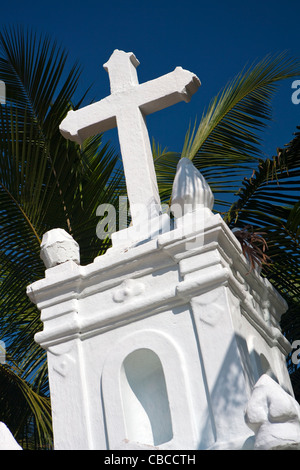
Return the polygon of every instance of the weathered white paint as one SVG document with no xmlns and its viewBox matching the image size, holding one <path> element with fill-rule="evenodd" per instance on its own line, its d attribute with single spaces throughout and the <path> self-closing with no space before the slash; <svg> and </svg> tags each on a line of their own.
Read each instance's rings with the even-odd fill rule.
<svg viewBox="0 0 300 470">
<path fill-rule="evenodd" d="M 41 251 L 40 255 L 46 267 L 49 268 L 63 263 L 69 260 L 73 260 L 75 262 L 79 264 L 80 260 L 79 246 L 77 242 L 65 230 L 56 228 L 58 229 L 53 229 L 47 232 L 43 235 L 41 246 Z"/>
<path fill-rule="evenodd" d="M 284 359 L 291 347 L 281 333 L 279 323 L 281 315 L 286 309 L 286 304 L 266 279 L 260 277 L 255 271 L 249 272 L 249 264 L 243 256 L 238 241 L 220 217 L 211 213 L 199 230 L 190 225 L 183 235 L 180 227 L 160 235 L 155 239 L 128 249 L 113 250 L 87 266 L 80 266 L 71 260 L 46 270 L 46 277 L 28 287 L 28 294 L 41 310 L 44 329 L 34 337 L 47 351 L 56 449 L 130 449 L 154 447 L 158 449 L 237 449 L 250 444 L 253 433 L 245 423 L 244 413 L 254 385 L 266 367 L 271 370 L 280 385 L 292 395 L 292 390 Z M 152 407 L 150 390 L 161 397 L 158 415 Z M 139 361 L 139 366 L 133 375 L 134 361 Z M 149 387 L 143 387 L 144 378 Z"/>
</svg>

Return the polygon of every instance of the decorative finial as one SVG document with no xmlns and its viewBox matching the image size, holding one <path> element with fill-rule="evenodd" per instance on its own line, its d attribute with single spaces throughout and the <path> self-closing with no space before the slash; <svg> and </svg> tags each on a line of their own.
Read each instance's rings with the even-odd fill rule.
<svg viewBox="0 0 300 470">
<path fill-rule="evenodd" d="M 178 206 L 181 210 L 181 216 L 185 215 L 188 213 L 193 212 L 202 208 L 206 208 L 210 210 L 213 208 L 214 201 L 214 197 L 210 187 L 203 176 L 197 168 L 195 167 L 190 159 L 184 157 L 179 160 L 172 190 L 172 206 Z"/>
<path fill-rule="evenodd" d="M 59 228 L 57 228 L 49 231 L 44 234 L 42 239 L 40 256 L 44 263 L 47 269 L 66 262 L 71 260 L 78 264 L 80 263 L 80 256 L 79 247 L 78 243 L 74 240 L 72 236 L 64 230 Z"/>
</svg>

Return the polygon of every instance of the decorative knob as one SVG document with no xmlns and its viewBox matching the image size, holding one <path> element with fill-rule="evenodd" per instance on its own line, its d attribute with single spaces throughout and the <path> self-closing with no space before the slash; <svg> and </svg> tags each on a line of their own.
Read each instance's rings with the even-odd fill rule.
<svg viewBox="0 0 300 470">
<path fill-rule="evenodd" d="M 190 159 L 184 157 L 179 160 L 172 190 L 172 206 L 178 205 L 181 209 L 181 214 L 182 216 L 188 213 L 193 212 L 201 208 L 205 208 L 212 209 L 214 202 L 214 197 L 210 187 L 203 176 L 196 167 L 195 167 Z"/>
<path fill-rule="evenodd" d="M 66 262 L 70 260 L 75 261 L 78 265 L 80 262 L 80 252 L 78 243 L 74 240 L 72 236 L 64 230 L 59 228 L 57 228 L 49 231 L 44 234 L 42 239 L 40 256 L 44 263 L 47 269 Z"/>
</svg>

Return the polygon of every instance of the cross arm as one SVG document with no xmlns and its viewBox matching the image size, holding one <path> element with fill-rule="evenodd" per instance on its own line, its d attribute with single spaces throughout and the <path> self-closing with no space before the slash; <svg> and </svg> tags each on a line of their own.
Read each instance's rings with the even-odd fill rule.
<svg viewBox="0 0 300 470">
<path fill-rule="evenodd" d="M 158 111 L 174 104 L 180 101 L 190 101 L 191 97 L 198 89 L 201 84 L 199 78 L 194 74 L 177 66 L 174 71 L 151 81 L 138 85 L 131 86 L 127 89 L 120 92 L 115 92 L 100 101 L 75 111 L 71 110 L 59 126 L 61 132 L 64 137 L 80 144 L 88 137 L 102 133 L 117 126 L 117 117 L 123 109 L 139 108 L 144 116 L 145 115 Z"/>
<path fill-rule="evenodd" d="M 59 128 L 61 133 L 65 138 L 80 144 L 88 137 L 104 132 L 115 127 L 116 125 L 116 121 L 114 101 L 108 96 L 100 101 L 75 111 L 71 110 L 60 124 Z"/>
<path fill-rule="evenodd" d="M 180 67 L 176 67 L 174 71 L 155 79 L 139 85 L 136 91 L 138 95 L 139 106 L 143 114 L 147 115 L 175 104 L 180 101 L 189 102 L 193 94 L 197 91 L 201 84 L 199 78 L 191 72 Z"/>
</svg>

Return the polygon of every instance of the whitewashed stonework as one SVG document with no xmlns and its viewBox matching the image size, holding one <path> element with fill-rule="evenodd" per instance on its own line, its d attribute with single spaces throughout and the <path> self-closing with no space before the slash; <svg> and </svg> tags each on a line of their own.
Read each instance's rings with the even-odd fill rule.
<svg viewBox="0 0 300 470">
<path fill-rule="evenodd" d="M 77 263 L 81 262 L 80 261 L 80 252 L 78 243 L 72 238 L 72 236 L 62 229 L 54 229 L 44 233 L 41 244 L 41 251 L 40 256 L 44 263 L 46 268 L 50 268 L 63 263 L 67 261 L 72 260 Z"/>
<path fill-rule="evenodd" d="M 290 345 L 280 332 L 279 320 L 287 305 L 269 283 L 254 271 L 249 273 L 249 265 L 243 256 L 238 242 L 219 215 L 212 214 L 205 219 L 202 231 L 175 229 L 143 244 L 122 250 L 113 249 L 87 266 L 81 266 L 72 261 L 47 269 L 45 278 L 29 286 L 28 293 L 32 301 L 38 305 L 45 330 L 36 335 L 36 341 L 47 350 L 55 442 L 55 449 L 118 449 L 154 446 L 159 449 L 176 449 L 241 448 L 253 433 L 245 423 L 244 414 L 253 386 L 264 372 L 272 373 L 283 388 L 292 395 L 292 391 L 285 363 L 285 357 L 290 350 Z"/>
<path fill-rule="evenodd" d="M 149 192 L 144 205 L 146 216 L 136 211 L 132 226 L 115 235 L 112 248 L 88 266 L 80 266 L 74 243 L 69 245 L 64 260 L 59 255 L 61 232 L 51 233 L 51 261 L 46 267 L 45 278 L 30 285 L 27 291 L 30 299 L 40 308 L 44 329 L 35 336 L 36 341 L 47 350 L 55 449 L 171 449 L 178 450 L 255 448 L 256 437 L 249 407 L 247 423 L 245 413 L 255 385 L 262 375 L 272 376 L 287 394 L 294 395 L 284 359 L 292 348 L 280 331 L 279 320 L 288 307 L 270 283 L 249 266 L 238 241 L 219 215 L 212 212 L 213 196 L 203 177 L 188 160 L 179 161 L 172 194 L 173 204 L 180 209 L 173 228 L 168 215 L 155 210 L 160 203 L 149 180 Z M 73 113 L 66 126 L 73 137 L 100 128 L 98 113 L 86 118 L 84 111 L 80 114 Z M 116 89 L 115 76 L 111 82 L 114 104 L 118 93 L 131 93 L 140 86 L 136 81 L 134 56 L 123 53 L 121 57 L 127 65 L 124 89 Z M 137 183 L 130 170 L 126 176 L 130 203 L 136 202 L 137 193 L 134 187 Z M 139 230 L 149 220 L 151 227 Z M 193 75 L 187 74 L 192 80 L 188 87 L 195 84 Z M 49 246 L 45 242 L 44 260 Z M 106 66 L 115 68 L 114 60 Z M 125 160 L 130 163 L 130 156 L 126 154 Z M 162 100 L 167 103 L 167 91 Z"/>
</svg>

